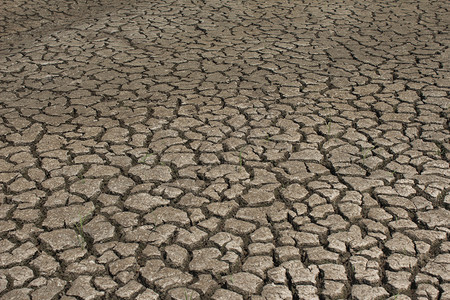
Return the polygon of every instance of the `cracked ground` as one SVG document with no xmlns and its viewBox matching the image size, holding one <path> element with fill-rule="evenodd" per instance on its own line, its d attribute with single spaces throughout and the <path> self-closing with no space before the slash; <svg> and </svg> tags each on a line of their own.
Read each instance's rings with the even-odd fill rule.
<svg viewBox="0 0 450 300">
<path fill-rule="evenodd" d="M 398 1 L 366 0 L 296 1 L 211 0 L 125 1 L 0 0 L 0 275 L 0 300 L 151 299 L 275 300 L 279 299 L 426 300 L 450 300 L 450 134 L 449 130 L 450 80 L 450 2 L 438 0 Z"/>
</svg>

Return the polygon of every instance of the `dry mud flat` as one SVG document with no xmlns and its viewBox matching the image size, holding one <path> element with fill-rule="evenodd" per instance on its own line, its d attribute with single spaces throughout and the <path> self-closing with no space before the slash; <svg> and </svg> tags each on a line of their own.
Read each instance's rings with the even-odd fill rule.
<svg viewBox="0 0 450 300">
<path fill-rule="evenodd" d="M 450 300 L 450 145 L 449 141 L 450 67 L 449 1 L 132 1 L 2 1 L 0 15 L 0 300 L 151 299 L 252 299 Z"/>
</svg>

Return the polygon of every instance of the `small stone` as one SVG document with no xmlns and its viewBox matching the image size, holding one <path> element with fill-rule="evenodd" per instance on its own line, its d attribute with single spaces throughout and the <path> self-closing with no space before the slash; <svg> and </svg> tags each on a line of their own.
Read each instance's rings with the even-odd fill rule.
<svg viewBox="0 0 450 300">
<path fill-rule="evenodd" d="M 33 300 L 35 299 L 44 300 L 49 300 L 54 299 L 54 297 L 58 295 L 64 289 L 67 284 L 67 282 L 63 280 L 56 278 L 49 278 L 51 279 L 47 280 L 46 284 L 35 291 L 31 294 Z"/>
<path fill-rule="evenodd" d="M 130 196 L 126 199 L 124 203 L 125 207 L 131 209 L 136 210 L 140 212 L 147 212 L 151 211 L 157 207 L 166 205 L 170 203 L 170 201 L 162 198 L 163 197 L 157 196 L 153 196 L 149 194 L 145 193 L 139 193 Z"/>
<path fill-rule="evenodd" d="M 209 274 L 199 274 L 198 277 L 198 281 L 190 286 L 193 287 L 191 288 L 201 291 L 202 295 L 209 295 L 215 290 L 216 290 L 219 285 L 218 284 L 215 280 L 213 280 L 211 275 Z"/>
<path fill-rule="evenodd" d="M 266 242 L 270 242 L 272 241 L 274 237 L 271 231 L 268 227 L 260 227 L 252 233 L 250 237 L 251 237 L 252 242 L 256 243 L 258 242 L 262 242 L 262 243 Z"/>
<path fill-rule="evenodd" d="M 412 255 L 412 256 L 416 254 L 415 248 L 414 244 L 410 238 L 400 233 L 394 233 L 391 240 L 389 240 L 385 243 L 385 247 L 389 249 L 392 252 L 398 252 L 404 254 Z"/>
<path fill-rule="evenodd" d="M 314 207 L 310 214 L 314 219 L 323 219 L 327 217 L 329 215 L 331 215 L 335 213 L 333 206 L 330 204 L 326 204 L 322 205 L 319 205 Z"/>
<path fill-rule="evenodd" d="M 201 207 L 205 204 L 209 203 L 210 202 L 207 198 L 201 197 L 196 196 L 191 193 L 185 195 L 176 203 L 179 205 L 191 208 L 196 207 Z"/>
<path fill-rule="evenodd" d="M 80 275 L 81 274 L 97 274 L 105 271 L 105 266 L 97 263 L 95 257 L 93 256 L 89 256 L 89 257 L 78 262 L 74 262 L 67 266 L 66 268 L 66 272 L 70 274 Z"/>
<path fill-rule="evenodd" d="M 273 284 L 268 284 L 263 287 L 263 290 L 261 294 L 263 299 L 272 300 L 292 300 L 293 296 L 291 292 L 287 286 L 283 285 L 276 285 L 272 283 Z"/>
<path fill-rule="evenodd" d="M 213 214 L 220 217 L 224 217 L 230 214 L 235 208 L 239 207 L 239 205 L 236 201 L 232 200 L 230 201 L 224 201 L 212 203 L 207 205 L 207 209 Z"/>
<path fill-rule="evenodd" d="M 97 277 L 94 279 L 94 283 L 95 287 L 101 290 L 107 291 L 112 290 L 116 288 L 118 284 L 110 277 L 106 276 L 101 276 L 103 277 Z"/>
<path fill-rule="evenodd" d="M 165 250 L 167 259 L 170 263 L 176 267 L 183 267 L 187 262 L 189 254 L 187 250 L 184 248 L 178 245 L 175 244 L 173 245 L 166 246 Z"/>
<path fill-rule="evenodd" d="M 30 300 L 30 296 L 29 296 L 32 291 L 32 289 L 28 288 L 22 288 L 20 289 L 14 289 L 8 292 L 2 296 L 1 300 Z"/>
<path fill-rule="evenodd" d="M 404 292 L 409 290 L 411 286 L 411 280 L 412 274 L 408 272 L 402 271 L 398 272 L 394 272 L 386 271 L 386 275 L 388 284 L 393 288 L 395 293 L 397 293 Z"/>
<path fill-rule="evenodd" d="M 190 223 L 189 217 L 188 217 L 187 213 L 179 209 L 171 207 L 159 207 L 144 216 L 146 223 L 158 225 L 166 223 L 170 223 L 172 222 L 181 225 L 186 225 Z"/>
<path fill-rule="evenodd" d="M 30 264 L 38 269 L 40 274 L 43 275 L 47 276 L 55 274 L 55 273 L 60 267 L 59 263 L 51 256 L 44 252 L 31 262 L 32 263 Z"/>
<path fill-rule="evenodd" d="M 444 227 L 450 227 L 450 211 L 446 209 L 442 208 L 439 209 L 431 210 L 423 212 L 418 212 L 417 215 L 419 222 L 425 223 L 430 229 L 441 226 Z"/>
<path fill-rule="evenodd" d="M 316 287 L 315 286 L 307 285 L 297 285 L 296 288 L 296 293 L 297 295 L 299 300 L 319 300 L 318 291 Z"/>
<path fill-rule="evenodd" d="M 324 284 L 324 288 L 322 294 L 331 298 L 331 299 L 335 299 L 344 298 L 344 297 L 346 290 L 345 286 L 342 282 L 338 282 L 329 280 L 325 280 Z"/>
<path fill-rule="evenodd" d="M 146 289 L 146 290 L 136 297 L 136 300 L 156 300 L 160 299 L 159 295 L 157 293 L 150 289 Z"/>
<path fill-rule="evenodd" d="M 226 262 L 219 260 L 221 253 L 218 249 L 214 248 L 205 248 L 203 249 L 193 251 L 193 258 L 189 264 L 189 268 L 191 271 L 202 272 L 209 271 L 207 272 L 223 273 L 227 272 L 230 266 Z"/>
<path fill-rule="evenodd" d="M 239 294 L 228 290 L 223 289 L 219 289 L 212 295 L 211 299 L 214 300 L 231 300 L 229 299 L 237 300 L 241 300 L 245 299 Z"/>
<path fill-rule="evenodd" d="M 296 285 L 299 284 L 310 284 L 314 285 L 317 283 L 317 279 L 320 272 L 316 265 L 312 265 L 305 267 L 300 260 L 290 260 L 290 261 L 283 263 L 281 266 L 285 268 L 289 277 L 291 278 L 292 283 Z"/>
<path fill-rule="evenodd" d="M 207 233 L 201 230 L 197 227 L 196 226 L 192 226 L 188 230 L 184 229 L 180 229 L 178 232 L 177 239 L 176 237 L 176 242 L 189 249 L 192 249 L 201 244 L 207 239 L 208 235 Z"/>
<path fill-rule="evenodd" d="M 268 256 L 250 256 L 252 257 L 248 257 L 244 264 L 242 265 L 242 269 L 243 271 L 252 273 L 258 276 L 263 279 L 265 279 L 266 275 L 266 271 L 274 267 L 274 265 L 272 257 Z"/>
<path fill-rule="evenodd" d="M 424 230 L 419 229 L 415 230 L 407 230 L 406 233 L 408 236 L 415 240 L 418 240 L 423 241 L 430 244 L 434 244 L 440 241 L 442 241 L 446 240 L 447 236 L 445 232 L 434 230 Z"/>
<path fill-rule="evenodd" d="M 428 262 L 426 266 L 421 271 L 432 275 L 437 277 L 441 280 L 446 282 L 450 282 L 450 253 L 446 253 L 444 254 L 440 254 L 433 259 Z"/>
<path fill-rule="evenodd" d="M 53 251 L 65 250 L 69 248 L 75 247 L 79 245 L 78 237 L 75 231 L 71 229 L 58 229 L 60 230 L 55 230 L 48 232 L 43 233 L 39 235 L 39 239 L 49 246 Z"/>
<path fill-rule="evenodd" d="M 8 279 L 7 281 L 6 275 L 2 274 L 0 276 L 0 293 L 1 293 L 5 290 L 6 290 L 8 283 Z"/>
<path fill-rule="evenodd" d="M 291 246 L 284 246 L 280 247 L 276 247 L 275 250 L 275 257 L 278 263 L 282 263 L 289 260 L 300 259 L 301 259 L 301 256 L 298 248 Z"/>
<path fill-rule="evenodd" d="M 139 222 L 138 219 L 139 218 L 139 214 L 130 212 L 118 212 L 112 216 L 112 219 L 118 223 L 122 226 L 126 228 L 126 227 L 130 227 L 137 226 Z"/>
<path fill-rule="evenodd" d="M 406 270 L 410 270 L 416 267 L 418 262 L 417 258 L 401 254 L 395 253 L 391 255 L 386 260 L 389 267 L 391 269 L 395 271 Z"/>
<path fill-rule="evenodd" d="M 248 193 L 243 196 L 242 197 L 246 204 L 250 206 L 256 206 L 264 204 L 271 204 L 275 199 L 273 192 L 269 192 L 257 189 L 251 189 Z"/>
<path fill-rule="evenodd" d="M 126 193 L 135 183 L 132 179 L 121 175 L 116 178 L 109 180 L 108 185 L 107 184 L 109 190 L 114 193 L 117 193 L 122 195 Z"/>
<path fill-rule="evenodd" d="M 336 264 L 322 264 L 324 265 L 319 265 L 319 269 L 324 273 L 324 277 L 322 277 L 326 280 L 343 281 L 347 281 L 347 276 L 346 271 L 344 266 Z"/>
<path fill-rule="evenodd" d="M 96 298 L 104 295 L 104 292 L 100 292 L 91 286 L 90 282 L 92 278 L 91 276 L 82 275 L 75 279 L 71 285 L 70 289 L 66 292 L 66 295 L 80 297 L 86 300 L 92 300 Z"/>
<path fill-rule="evenodd" d="M 133 295 L 135 295 L 145 288 L 144 287 L 144 286 L 136 281 L 135 280 L 131 280 L 125 285 L 118 289 L 115 293 L 118 297 L 123 298 L 128 298 L 128 299 L 132 298 Z"/>
<path fill-rule="evenodd" d="M 95 208 L 93 202 L 88 202 L 81 205 L 70 205 L 68 206 L 49 209 L 47 213 L 47 216 L 42 225 L 49 228 L 61 228 L 65 226 L 75 225 L 83 218 L 89 216 Z"/>
<path fill-rule="evenodd" d="M 344 203 L 340 203 L 338 206 L 340 211 L 344 216 L 350 220 L 355 220 L 361 218 L 362 216 L 361 214 L 362 210 L 361 206 L 353 203 L 346 202 Z"/>
<path fill-rule="evenodd" d="M 287 284 L 287 280 L 286 269 L 283 267 L 276 267 L 267 271 L 267 275 L 268 279 L 276 284 L 280 284 L 285 285 Z"/>
<path fill-rule="evenodd" d="M 171 169 L 167 166 L 159 166 L 151 167 L 147 165 L 140 164 L 129 169 L 128 173 L 137 177 L 144 182 L 153 182 L 151 181 L 167 182 L 172 179 Z"/>
<path fill-rule="evenodd" d="M 243 249 L 244 244 L 242 238 L 227 232 L 220 232 L 210 238 L 210 241 L 216 244 L 217 246 L 222 247 L 230 251 L 234 251 L 241 254 L 243 251 L 242 247 Z"/>
<path fill-rule="evenodd" d="M 76 193 L 83 195 L 88 198 L 92 198 L 99 195 L 101 191 L 100 187 L 102 182 L 102 179 L 83 179 L 78 181 L 77 181 L 70 186 L 70 192 L 73 193 L 78 194 Z"/>
<path fill-rule="evenodd" d="M 226 277 L 227 286 L 232 290 L 241 294 L 248 296 L 258 294 L 263 285 L 263 280 L 255 275 L 245 272 L 238 272 L 240 273 L 233 274 Z"/>
<path fill-rule="evenodd" d="M 252 232 L 256 229 L 256 226 L 252 223 L 231 218 L 232 219 L 226 219 L 224 226 L 224 229 L 227 231 L 237 235 L 246 235 Z"/>
<path fill-rule="evenodd" d="M 357 191 L 364 192 L 374 187 L 382 186 L 384 185 L 383 181 L 380 180 L 366 179 L 358 177 L 354 177 L 344 176 L 343 178 L 351 187 Z"/>
<path fill-rule="evenodd" d="M 18 266 L 10 268 L 6 271 L 13 280 L 13 285 L 14 287 L 18 287 L 22 286 L 25 282 L 34 277 L 34 273 L 33 272 L 30 268 L 23 266 Z"/>
<path fill-rule="evenodd" d="M 386 299 L 389 295 L 389 294 L 384 288 L 380 287 L 374 287 L 367 285 L 354 285 L 352 288 L 352 297 L 356 300 L 377 300 Z"/>
<path fill-rule="evenodd" d="M 141 276 L 146 280 L 147 284 L 154 284 L 157 288 L 161 289 L 166 290 L 173 287 L 180 286 L 186 286 L 193 280 L 193 276 L 189 274 L 176 269 L 165 267 L 165 264 L 160 260 L 147 260 L 146 265 L 140 269 Z"/>
<path fill-rule="evenodd" d="M 92 165 L 89 169 L 84 175 L 86 177 L 101 177 L 110 178 L 120 173 L 120 169 L 117 168 L 112 166 L 104 165 Z"/>
<path fill-rule="evenodd" d="M 130 281 L 135 277 L 135 271 L 131 272 L 127 271 L 121 271 L 123 272 L 119 272 L 115 277 L 116 280 L 121 284 L 126 284 Z"/>
<path fill-rule="evenodd" d="M 298 202 L 302 200 L 307 196 L 309 192 L 306 188 L 299 184 L 292 184 L 283 189 L 282 192 L 283 197 L 290 201 L 294 202 Z"/>
<path fill-rule="evenodd" d="M 36 186 L 36 185 L 33 181 L 29 181 L 26 179 L 22 177 L 20 177 L 10 184 L 9 185 L 8 187 L 10 191 L 14 193 L 27 191 L 28 190 L 34 189 Z"/>
<path fill-rule="evenodd" d="M 135 257 L 128 257 L 126 258 L 117 260 L 111 263 L 110 263 L 108 267 L 111 274 L 115 275 L 124 270 L 131 269 L 136 269 L 138 266 L 137 262 Z"/>
<path fill-rule="evenodd" d="M 329 262 L 333 263 L 337 262 L 339 258 L 339 254 L 329 251 L 326 250 L 322 247 L 316 247 L 312 248 L 309 248 L 305 249 L 307 256 L 309 260 L 310 261 L 314 263 L 321 264 Z"/>
<path fill-rule="evenodd" d="M 420 284 L 417 286 L 416 293 L 414 293 L 418 296 L 417 299 L 426 299 L 430 299 L 435 300 L 439 299 L 439 290 L 434 286 L 430 284 Z"/>
<path fill-rule="evenodd" d="M 95 243 L 110 239 L 115 236 L 115 228 L 105 217 L 101 216 L 95 216 L 90 222 L 83 226 L 83 230 L 91 236 Z"/>
<path fill-rule="evenodd" d="M 79 247 L 79 248 L 70 249 L 58 254 L 58 257 L 66 263 L 71 263 L 77 260 L 82 257 L 87 253 L 86 249 L 83 249 Z"/>
</svg>

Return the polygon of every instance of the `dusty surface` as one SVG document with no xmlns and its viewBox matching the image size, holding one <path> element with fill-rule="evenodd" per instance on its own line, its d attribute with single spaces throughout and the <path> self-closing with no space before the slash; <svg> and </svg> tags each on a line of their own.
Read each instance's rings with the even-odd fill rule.
<svg viewBox="0 0 450 300">
<path fill-rule="evenodd" d="M 225 1 L 61 1 L 1 0 L 0 19 L 0 299 L 64 299 L 253 299 L 351 299 L 355 300 L 386 299 L 450 299 L 450 145 L 449 141 L 450 67 L 449 1 Z"/>
</svg>

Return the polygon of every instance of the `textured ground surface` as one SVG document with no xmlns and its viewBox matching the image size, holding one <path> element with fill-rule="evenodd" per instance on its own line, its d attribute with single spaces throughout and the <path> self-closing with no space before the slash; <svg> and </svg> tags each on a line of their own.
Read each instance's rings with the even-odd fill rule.
<svg viewBox="0 0 450 300">
<path fill-rule="evenodd" d="M 118 1 L 0 0 L 0 300 L 89 299 L 253 299 L 350 299 L 359 300 L 382 299 L 450 299 L 450 139 L 449 124 L 450 84 L 450 1 L 407 1 L 219 1 Z"/>
</svg>

